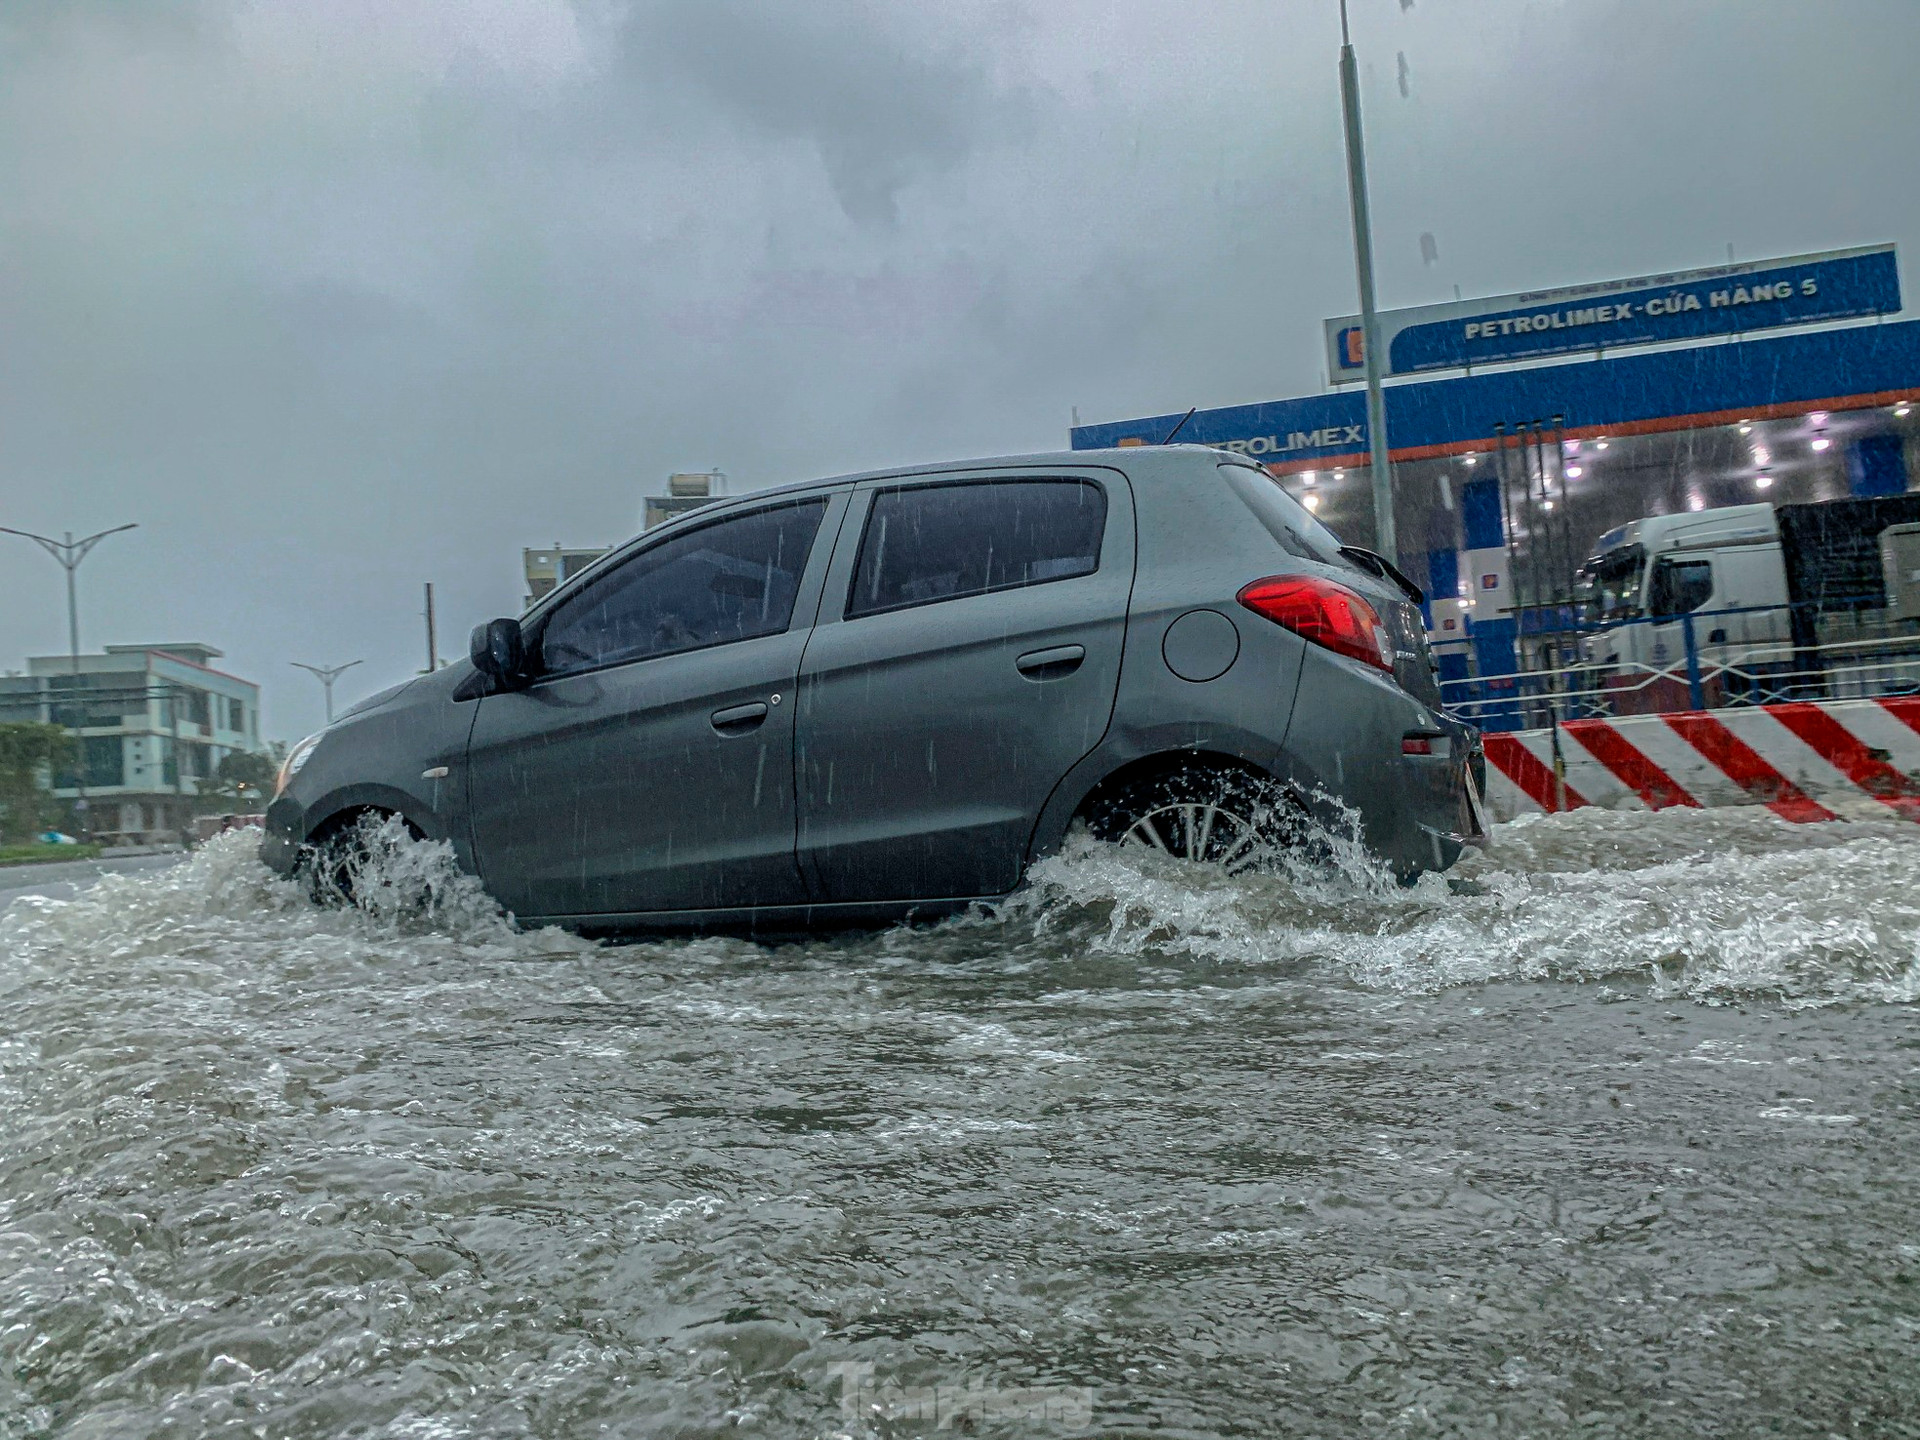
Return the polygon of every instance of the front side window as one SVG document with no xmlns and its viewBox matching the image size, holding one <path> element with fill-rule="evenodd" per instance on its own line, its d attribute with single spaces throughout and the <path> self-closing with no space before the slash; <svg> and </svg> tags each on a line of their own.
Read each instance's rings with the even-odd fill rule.
<svg viewBox="0 0 1920 1440">
<path fill-rule="evenodd" d="M 782 632 L 790 623 L 804 566 L 827 506 L 824 498 L 783 505 L 722 520 L 646 548 L 557 605 L 542 629 L 539 644 L 540 670 L 548 674 L 562 674 L 620 664 Z"/>
<path fill-rule="evenodd" d="M 847 618 L 1087 575 L 1098 569 L 1108 501 L 1100 485 L 1077 479 L 980 481 L 905 487 L 875 492 L 865 528 L 846 610 Z"/>
<path fill-rule="evenodd" d="M 1676 562 L 1662 559 L 1654 568 L 1648 610 L 1655 616 L 1677 615 L 1697 610 L 1709 600 L 1713 586 L 1711 561 L 1702 560 Z"/>
</svg>

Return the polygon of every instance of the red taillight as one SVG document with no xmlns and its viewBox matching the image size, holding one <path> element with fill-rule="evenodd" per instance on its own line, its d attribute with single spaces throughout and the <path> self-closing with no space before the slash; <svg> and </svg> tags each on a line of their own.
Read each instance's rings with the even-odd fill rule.
<svg viewBox="0 0 1920 1440">
<path fill-rule="evenodd" d="M 1410 734 L 1403 737 L 1402 750 L 1403 755 L 1417 755 L 1428 756 L 1434 753 L 1432 736 Z"/>
<path fill-rule="evenodd" d="M 1390 672 L 1393 664 L 1391 643 L 1381 619 L 1370 603 L 1357 593 L 1333 581 L 1306 575 L 1268 577 L 1251 583 L 1238 592 L 1238 601 L 1249 609 L 1319 645 Z"/>
</svg>

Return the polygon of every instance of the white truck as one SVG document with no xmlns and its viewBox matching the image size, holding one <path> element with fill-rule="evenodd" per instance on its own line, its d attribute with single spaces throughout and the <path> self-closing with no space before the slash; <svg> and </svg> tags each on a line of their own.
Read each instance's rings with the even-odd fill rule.
<svg viewBox="0 0 1920 1440">
<path fill-rule="evenodd" d="M 1697 672 L 1722 689 L 1801 693 L 1881 693 L 1913 683 L 1920 643 L 1920 493 L 1783 505 L 1757 503 L 1643 518 L 1602 534 L 1580 574 L 1585 620 L 1602 627 L 1582 640 L 1583 662 L 1616 673 L 1604 682 L 1611 688 L 1645 689 L 1662 670 L 1684 683 L 1690 628 Z"/>
</svg>

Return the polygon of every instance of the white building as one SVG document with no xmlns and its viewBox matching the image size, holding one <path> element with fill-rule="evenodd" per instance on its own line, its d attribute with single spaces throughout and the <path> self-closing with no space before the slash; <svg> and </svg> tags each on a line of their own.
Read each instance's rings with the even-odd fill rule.
<svg viewBox="0 0 1920 1440">
<path fill-rule="evenodd" d="M 528 609 L 537 601 L 608 552 L 608 547 L 563 547 L 557 541 L 551 549 L 523 549 L 523 568 L 527 587 L 524 604 Z"/>
<path fill-rule="evenodd" d="M 726 475 L 716 470 L 709 472 L 682 472 L 669 475 L 666 495 L 645 497 L 643 504 L 643 530 L 650 530 L 677 516 L 701 507 L 726 494 Z"/>
<path fill-rule="evenodd" d="M 99 840 L 139 842 L 174 838 L 190 820 L 201 783 L 214 775 L 222 758 L 234 750 L 261 752 L 258 685 L 211 667 L 222 651 L 199 642 L 106 647 L 104 653 L 80 655 L 77 682 L 69 656 L 31 657 L 26 675 L 0 676 L 0 721 L 38 721 L 72 727 L 78 719 L 81 744 L 78 772 L 55 775 L 54 795 L 65 800 L 87 799 L 89 828 Z"/>
</svg>

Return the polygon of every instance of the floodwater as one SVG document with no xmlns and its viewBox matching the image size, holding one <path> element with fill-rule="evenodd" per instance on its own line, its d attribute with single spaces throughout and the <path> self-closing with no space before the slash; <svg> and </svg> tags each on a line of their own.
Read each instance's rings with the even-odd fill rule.
<svg viewBox="0 0 1920 1440">
<path fill-rule="evenodd" d="M 1395 889 L 1350 857 L 1330 874 L 1229 876 L 1144 853 L 1085 848 L 1045 864 L 999 915 L 772 949 L 721 939 L 608 947 L 513 929 L 427 846 L 385 860 L 382 914 L 316 910 L 227 838 L 172 869 L 108 877 L 73 899 L 17 899 L 0 919 L 0 1436 L 794 1436 L 1155 1434 L 1179 1436 L 1920 1435 L 1920 828 L 1892 820 L 1794 828 L 1761 810 L 1573 815 L 1512 824 L 1456 873 L 1473 884 Z"/>
</svg>

